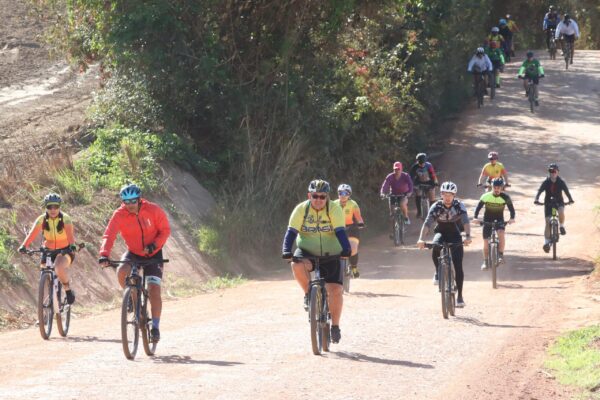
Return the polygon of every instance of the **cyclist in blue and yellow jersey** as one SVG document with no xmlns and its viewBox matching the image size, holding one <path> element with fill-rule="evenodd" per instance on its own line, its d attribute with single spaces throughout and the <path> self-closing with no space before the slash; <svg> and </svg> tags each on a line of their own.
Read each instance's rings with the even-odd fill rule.
<svg viewBox="0 0 600 400">
<path fill-rule="evenodd" d="M 484 165 L 481 172 L 480 176 L 478 180 L 477 186 L 482 186 L 482 180 L 485 176 L 485 183 L 490 184 L 493 179 L 503 177 L 505 186 L 510 186 L 508 182 L 508 175 L 506 170 L 503 164 L 498 161 L 499 157 L 498 153 L 494 151 L 488 152 L 488 158 L 489 162 Z"/>
<path fill-rule="evenodd" d="M 506 19 L 503 18 L 499 20 L 499 26 L 498 24 L 500 34 L 504 39 L 502 48 L 504 52 L 505 56 L 505 61 L 510 63 L 511 48 L 512 46 L 513 34 L 510 28 Z"/>
<path fill-rule="evenodd" d="M 514 51 L 516 39 L 516 35 L 519 31 L 518 25 L 516 23 L 512 18 L 511 14 L 507 14 L 506 17 L 508 27 L 512 33 L 511 50 L 511 57 L 515 57 Z"/>
<path fill-rule="evenodd" d="M 545 15 L 543 21 L 543 29 L 546 34 L 546 39 L 547 49 L 549 49 L 550 39 L 551 35 L 555 33 L 556 28 L 561 21 L 559 14 L 555 7 L 551 5 L 548 11 Z"/>
<path fill-rule="evenodd" d="M 349 257 L 352 274 L 354 278 L 358 278 L 360 275 L 358 268 L 358 249 L 360 238 L 360 231 L 358 231 L 364 227 L 364 221 L 362 217 L 360 209 L 356 201 L 349 198 L 352 194 L 352 189 L 350 185 L 346 184 L 341 184 L 338 188 L 338 199 L 333 202 L 337 204 L 342 208 L 345 218 L 346 229 L 352 249 L 350 259 Z"/>
<path fill-rule="evenodd" d="M 505 236 L 504 223 L 504 210 L 507 206 L 510 213 L 510 217 L 508 224 L 514 223 L 515 215 L 515 210 L 511 199 L 507 194 L 503 192 L 504 186 L 504 180 L 501 178 L 495 178 L 492 182 L 492 191 L 482 195 L 474 213 L 474 219 L 477 220 L 479 213 L 484 206 L 485 208 L 483 222 L 491 222 L 498 221 L 500 225 L 497 229 L 499 244 L 499 262 L 504 263 Z M 483 247 L 484 261 L 480 270 L 488 269 L 487 261 L 488 253 L 488 242 L 491 235 L 492 226 L 484 226 L 483 231 L 483 235 L 484 243 Z"/>
<path fill-rule="evenodd" d="M 485 53 L 491 61 L 493 67 L 492 71 L 497 71 L 496 75 L 495 82 L 487 82 L 490 84 L 488 85 L 495 84 L 496 88 L 500 88 L 500 73 L 504 71 L 505 60 L 504 53 L 501 47 L 500 47 L 502 42 L 496 39 L 497 40 L 487 40 L 484 44 L 484 49 Z"/>
<path fill-rule="evenodd" d="M 290 217 L 288 227 L 283 240 L 282 259 L 291 260 L 292 269 L 294 277 L 304 292 L 304 307 L 308 310 L 308 295 L 310 279 L 310 273 L 314 268 L 312 262 L 304 257 L 316 256 L 325 258 L 320 262 L 321 277 L 325 280 L 329 307 L 332 319 L 331 339 L 333 343 L 338 343 L 341 338 L 340 324 L 343 302 L 343 271 L 340 264 L 340 257 L 348 258 L 351 254 L 351 246 L 346 231 L 344 213 L 341 207 L 329 199 L 330 187 L 329 183 L 323 180 L 318 179 L 310 182 L 308 189 L 308 200 L 299 203 L 294 209 Z M 291 251 L 295 240 L 297 248 L 293 254 Z"/>
<path fill-rule="evenodd" d="M 543 68 L 538 60 L 534 58 L 534 53 L 531 51 L 527 51 L 527 59 L 523 63 L 520 68 L 518 72 L 518 77 L 523 79 L 523 84 L 525 91 L 525 95 L 527 98 L 529 89 L 528 84 L 528 79 L 531 79 L 535 85 L 534 84 L 535 91 L 534 95 L 535 99 L 535 105 L 538 106 L 539 105 L 538 96 L 538 89 L 539 79 L 544 77 L 544 72 Z"/>
<path fill-rule="evenodd" d="M 75 300 L 75 296 L 74 292 L 70 287 L 69 274 L 68 269 L 76 257 L 74 253 L 76 249 L 74 233 L 74 226 L 70 216 L 60 210 L 62 199 L 57 193 L 50 193 L 44 197 L 44 205 L 47 211 L 38 217 L 18 250 L 21 253 L 26 253 L 28 247 L 36 238 L 40 232 L 43 234 L 44 241 L 43 246 L 51 250 L 64 250 L 64 254 L 53 255 L 53 260 L 56 274 L 65 289 L 68 304 L 73 304 Z M 40 262 L 41 269 L 45 266 L 46 260 L 43 256 Z"/>
<path fill-rule="evenodd" d="M 414 186 L 423 185 L 427 185 L 430 187 L 427 194 L 432 205 L 435 201 L 435 186 L 438 185 L 438 180 L 433 165 L 427 161 L 427 155 L 424 153 L 419 153 L 416 157 L 416 162 L 411 166 L 410 175 L 414 182 Z M 429 210 L 421 210 L 421 193 L 417 191 L 416 199 L 417 217 L 418 219 L 422 214 L 426 214 Z"/>
</svg>

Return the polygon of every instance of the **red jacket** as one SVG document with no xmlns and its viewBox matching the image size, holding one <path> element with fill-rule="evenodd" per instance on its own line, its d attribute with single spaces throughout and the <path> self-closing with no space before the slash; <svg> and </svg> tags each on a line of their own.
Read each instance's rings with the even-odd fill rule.
<svg viewBox="0 0 600 400">
<path fill-rule="evenodd" d="M 166 214 L 158 205 L 141 198 L 138 214 L 130 213 L 124 205 L 117 209 L 113 214 L 104 233 L 101 248 L 99 253 L 101 257 L 109 257 L 115 240 L 118 233 L 120 233 L 126 244 L 129 251 L 140 256 L 151 256 L 157 253 L 165 244 L 170 234 L 170 227 Z M 149 255 L 145 255 L 144 248 L 152 243 L 156 246 L 156 250 Z"/>
</svg>

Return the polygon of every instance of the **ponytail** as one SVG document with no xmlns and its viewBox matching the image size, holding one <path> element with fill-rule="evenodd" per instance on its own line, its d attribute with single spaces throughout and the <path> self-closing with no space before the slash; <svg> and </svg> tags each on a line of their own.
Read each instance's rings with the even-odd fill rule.
<svg viewBox="0 0 600 400">
<path fill-rule="evenodd" d="M 59 212 L 58 217 L 59 221 L 57 225 L 56 224 L 56 229 L 57 233 L 62 233 L 62 232 L 64 228 L 63 216 L 62 212 Z M 49 221 L 50 218 L 47 211 L 46 213 L 42 224 L 42 228 L 45 232 L 50 230 Z"/>
</svg>

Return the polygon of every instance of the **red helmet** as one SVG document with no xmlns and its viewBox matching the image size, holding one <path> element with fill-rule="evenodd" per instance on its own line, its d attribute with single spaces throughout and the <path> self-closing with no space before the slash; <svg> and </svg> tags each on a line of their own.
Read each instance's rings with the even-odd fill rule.
<svg viewBox="0 0 600 400">
<path fill-rule="evenodd" d="M 490 152 L 489 151 L 488 158 L 490 160 L 498 160 L 499 156 L 498 158 L 498 153 L 494 151 Z"/>
</svg>

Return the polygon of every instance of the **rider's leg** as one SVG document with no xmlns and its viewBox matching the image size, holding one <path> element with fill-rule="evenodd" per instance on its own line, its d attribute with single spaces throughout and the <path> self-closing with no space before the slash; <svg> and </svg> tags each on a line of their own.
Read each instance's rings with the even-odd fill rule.
<svg viewBox="0 0 600 400">
<path fill-rule="evenodd" d="M 435 187 L 431 186 L 433 187 L 428 191 L 428 194 L 430 202 L 430 207 L 435 201 Z M 426 210 L 423 212 L 428 213 L 429 210 Z"/>
<path fill-rule="evenodd" d="M 565 209 L 563 205 L 562 207 L 558 207 L 558 214 L 560 226 L 563 227 L 565 222 Z"/>
<path fill-rule="evenodd" d="M 359 239 L 355 237 L 349 237 L 349 239 L 351 246 L 351 255 L 349 259 L 350 264 L 352 273 L 355 278 L 359 277 L 358 264 L 358 251 Z"/>
<path fill-rule="evenodd" d="M 551 32 L 550 29 L 546 29 L 546 40 L 547 48 L 549 51 L 550 36 Z"/>
<path fill-rule="evenodd" d="M 153 328 L 159 328 L 158 324 L 161 314 L 162 308 L 161 287 L 160 283 L 148 283 L 148 293 L 151 306 L 151 314 L 153 321 Z M 157 278 L 155 277 L 147 277 L 150 278 Z"/>
<path fill-rule="evenodd" d="M 501 255 L 504 253 L 505 245 L 505 230 L 503 229 L 498 229 L 497 231 L 499 242 L 499 246 L 498 250 Z"/>
<path fill-rule="evenodd" d="M 64 255 L 60 254 L 56 256 L 54 263 L 55 271 L 58 278 L 62 284 L 65 290 L 70 290 L 69 283 L 69 277 L 68 268 L 71 263 L 71 259 L 69 255 Z"/>
<path fill-rule="evenodd" d="M 485 238 L 483 241 L 483 253 L 484 261 L 486 261 L 488 257 L 488 245 L 489 241 L 488 238 Z"/>
<path fill-rule="evenodd" d="M 305 259 L 301 259 L 296 262 L 292 262 L 291 265 L 293 276 L 300 286 L 305 294 L 307 294 L 309 289 L 310 276 L 310 272 L 312 269 L 312 265 L 310 261 Z"/>
<path fill-rule="evenodd" d="M 326 286 L 328 298 L 329 310 L 331 314 L 332 320 L 332 325 L 339 326 L 342 311 L 343 303 L 343 285 L 336 283 L 326 283 Z"/>
<path fill-rule="evenodd" d="M 438 275 L 439 263 L 439 259 L 441 252 L 441 248 L 437 246 L 435 246 L 432 251 L 432 258 L 434 265 L 435 273 L 436 277 Z M 442 236 L 440 233 L 436 233 L 433 238 L 432 242 L 435 243 L 441 244 L 442 240 Z"/>
<path fill-rule="evenodd" d="M 408 198 L 406 197 L 402 198 L 401 201 L 400 205 L 401 205 L 402 212 L 406 221 L 408 222 L 409 221 L 408 214 Z"/>
<path fill-rule="evenodd" d="M 451 251 L 452 255 L 452 258 L 455 270 L 456 286 L 457 286 L 458 298 L 462 300 L 462 294 L 464 278 L 464 273 L 462 263 L 464 251 L 462 245 L 457 247 L 453 247 Z"/>
<path fill-rule="evenodd" d="M 421 197 L 418 193 L 415 197 L 415 202 L 417 213 L 417 217 L 419 217 L 421 216 L 423 211 L 421 209 Z"/>
<path fill-rule="evenodd" d="M 546 221 L 544 233 L 545 240 L 545 244 L 546 244 L 550 243 L 551 234 L 550 229 L 550 221 L 551 217 L 547 216 L 545 218 Z"/>
<path fill-rule="evenodd" d="M 121 287 L 121 288 L 125 288 L 125 285 L 126 279 L 129 274 L 131 270 L 131 268 L 130 264 L 122 264 L 117 268 L 117 272 L 118 282 Z"/>
</svg>

